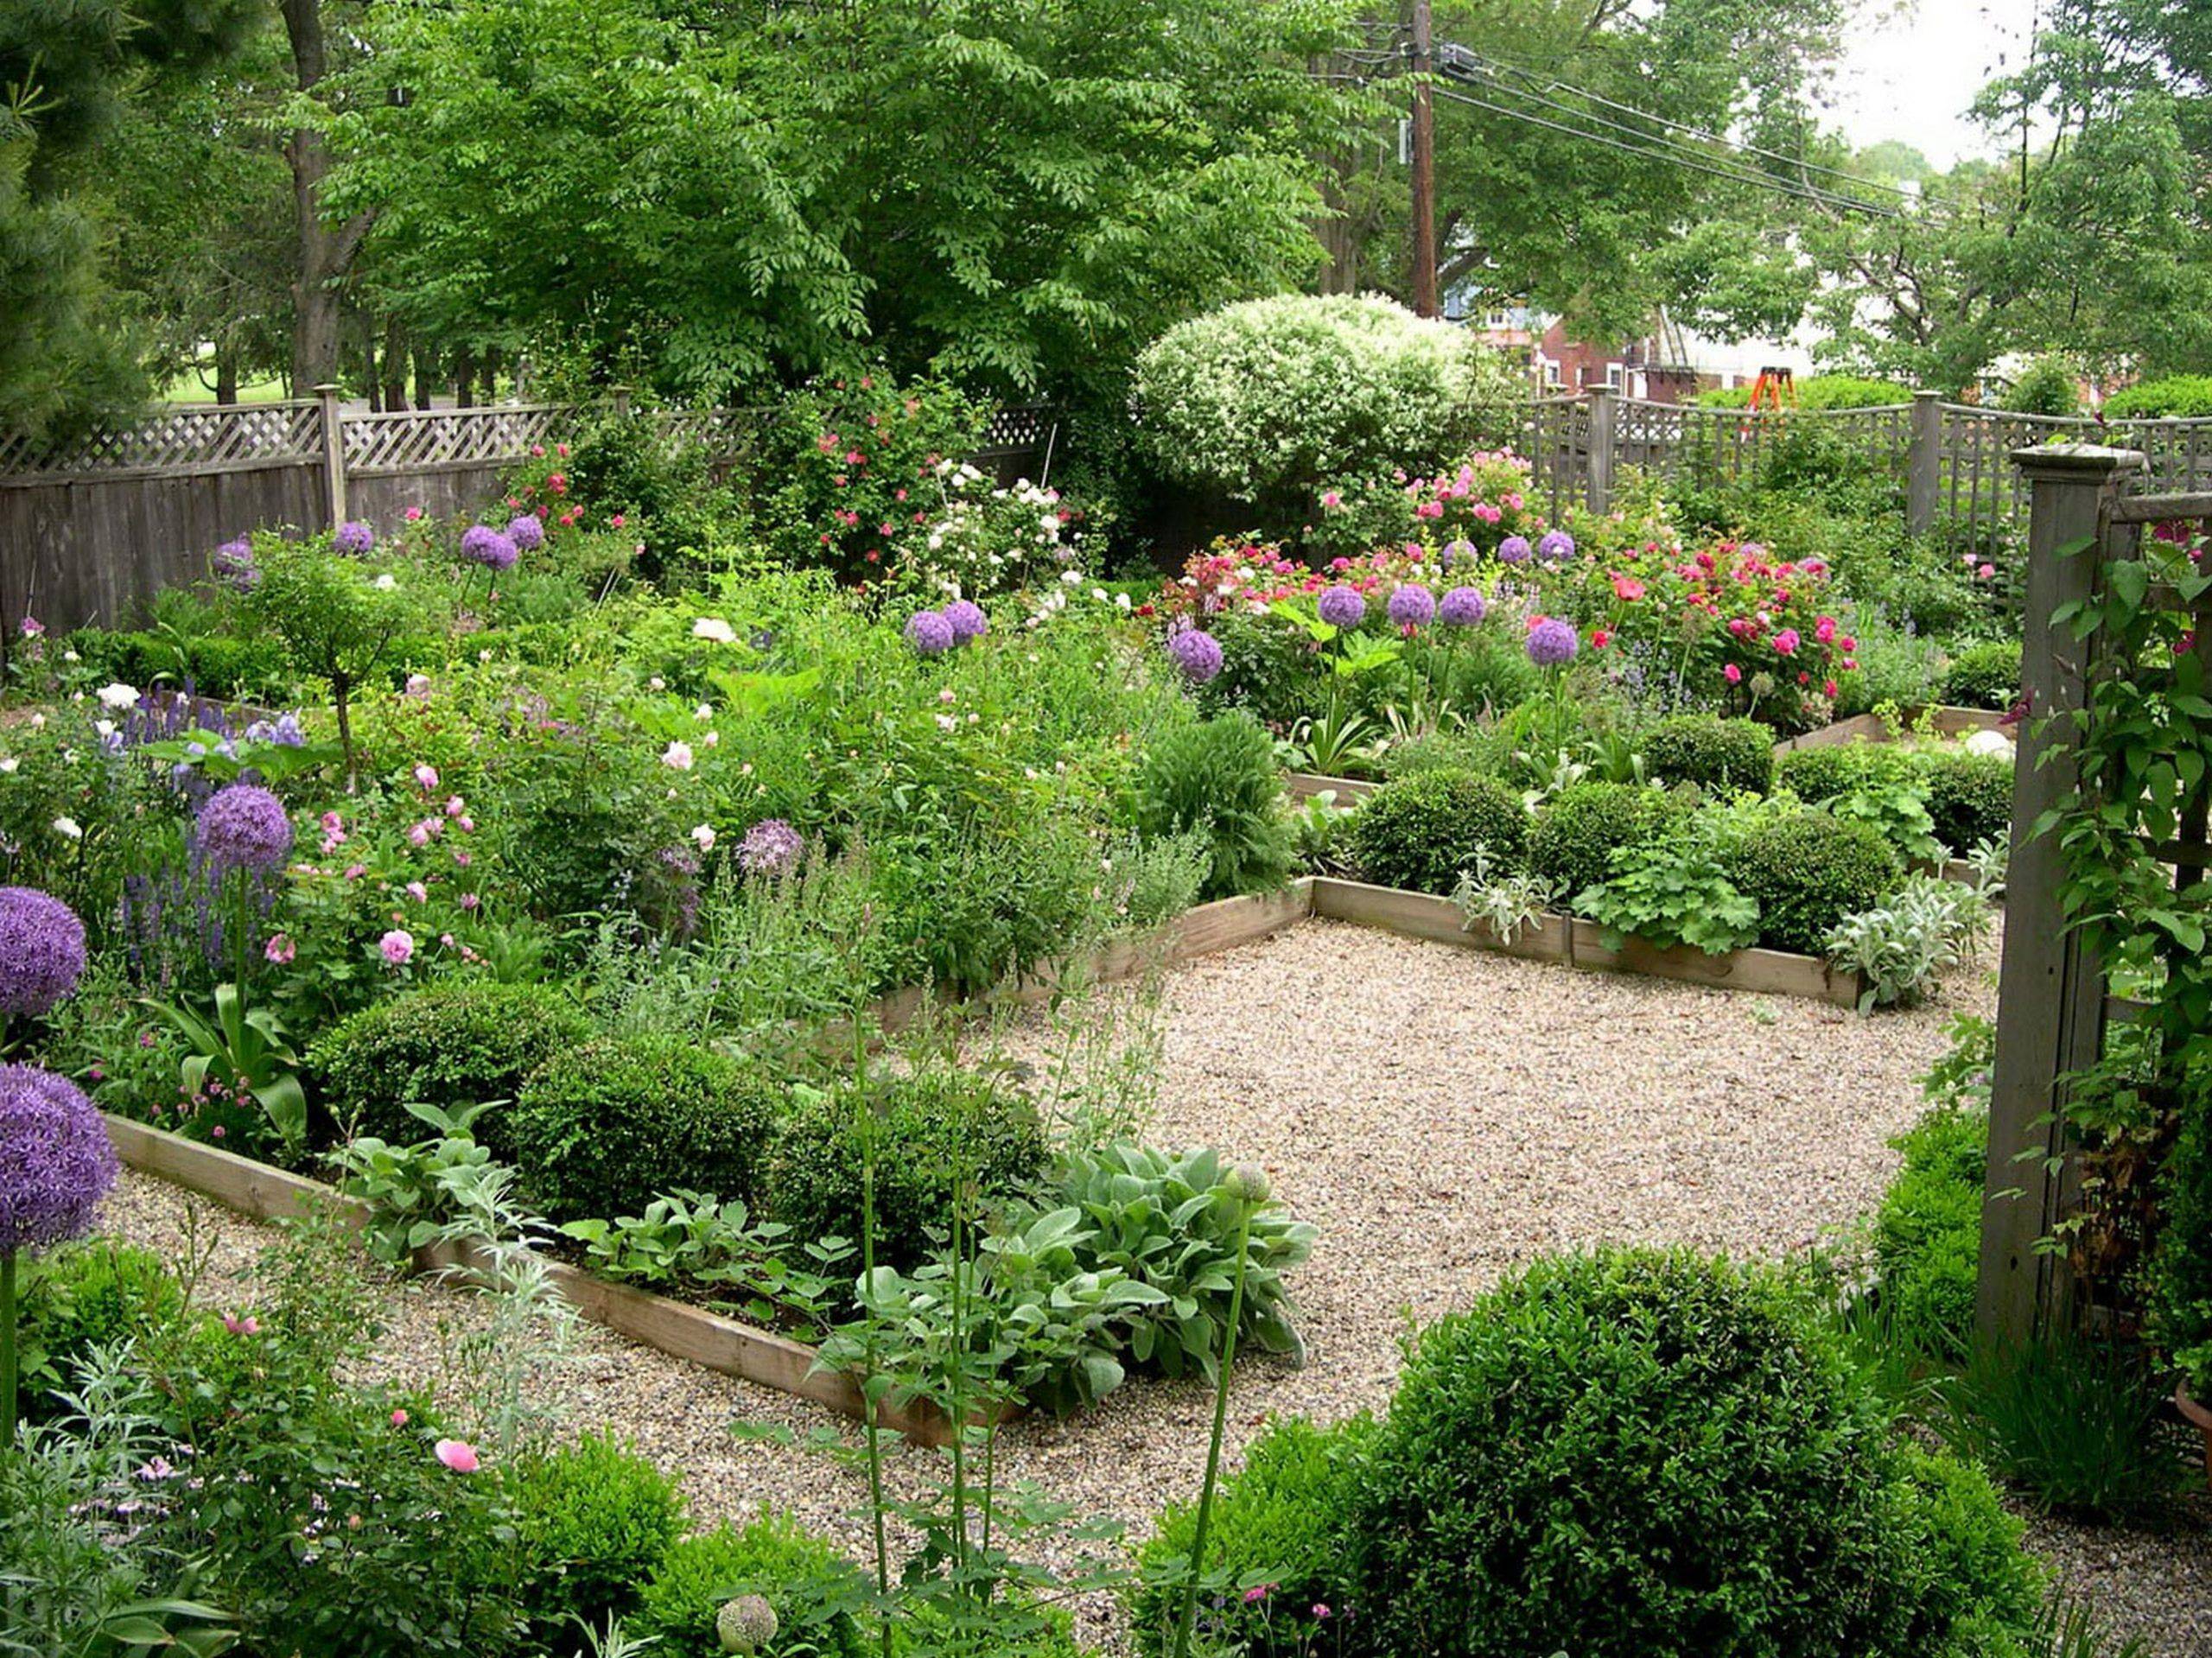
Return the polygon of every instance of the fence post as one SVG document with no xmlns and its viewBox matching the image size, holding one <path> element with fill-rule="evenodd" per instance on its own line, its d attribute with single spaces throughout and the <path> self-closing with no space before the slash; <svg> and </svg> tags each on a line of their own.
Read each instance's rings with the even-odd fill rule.
<svg viewBox="0 0 2212 1658">
<path fill-rule="evenodd" d="M 2123 480 L 2145 462 L 2139 453 L 2087 446 L 2018 448 L 2012 455 L 2032 495 L 2024 613 L 2024 691 L 2029 711 L 2019 723 L 1977 1294 L 1977 1341 L 1983 1344 L 2030 1339 L 2068 1293 L 2061 1260 L 2038 1248 L 2060 1218 L 2068 1185 L 2063 1079 L 2101 1056 L 2106 987 L 2102 966 L 2069 922 L 2058 892 L 2064 868 L 2056 835 L 2031 832 L 2044 812 L 2077 796 L 2078 773 L 2066 716 L 2086 705 L 2087 665 L 2070 630 L 2050 621 L 2059 607 L 2090 598 L 2111 548 L 2104 510 Z"/>
<path fill-rule="evenodd" d="M 1936 391 L 1916 391 L 1911 410 L 1906 485 L 1906 514 L 1908 532 L 1916 536 L 1929 534 L 1935 528 L 1938 508 L 1942 458 L 1942 393 Z"/>
<path fill-rule="evenodd" d="M 320 425 L 325 473 L 325 499 L 328 517 L 327 529 L 334 530 L 346 518 L 346 481 L 340 399 L 340 389 L 336 384 L 322 383 L 314 388 L 319 401 Z"/>
<path fill-rule="evenodd" d="M 613 411 L 617 418 L 625 418 L 630 414 L 632 388 L 628 385 L 617 384 L 610 387 L 609 391 Z"/>
<path fill-rule="evenodd" d="M 1617 445 L 1618 399 L 1611 387 L 1595 387 L 1589 389 L 1589 437 L 1586 473 L 1586 504 L 1591 512 L 1601 514 L 1610 510 Z"/>
</svg>

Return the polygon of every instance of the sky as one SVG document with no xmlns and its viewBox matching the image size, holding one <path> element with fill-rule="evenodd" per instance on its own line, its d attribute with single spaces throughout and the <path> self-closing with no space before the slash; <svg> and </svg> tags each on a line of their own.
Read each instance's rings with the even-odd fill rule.
<svg viewBox="0 0 2212 1658">
<path fill-rule="evenodd" d="M 2015 67 L 2024 56 L 2037 0 L 1878 0 L 1851 29 L 1836 76 L 1831 119 L 1859 148 L 1894 138 L 1913 145 L 1942 169 L 1965 156 L 1985 153 L 1991 148 L 1987 134 L 1967 119 L 1964 111 L 1990 75 Z"/>
</svg>

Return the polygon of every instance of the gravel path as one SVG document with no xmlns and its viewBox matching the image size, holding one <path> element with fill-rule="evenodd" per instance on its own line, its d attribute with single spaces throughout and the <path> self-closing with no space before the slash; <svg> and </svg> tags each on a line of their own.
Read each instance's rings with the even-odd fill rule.
<svg viewBox="0 0 2212 1658">
<path fill-rule="evenodd" d="M 1941 1051 L 1951 1013 L 1990 1008 L 1986 971 L 1964 975 L 1933 1007 L 1866 1020 L 1824 1005 L 1531 963 L 1319 921 L 1178 969 L 1166 979 L 1161 1096 L 1147 1138 L 1166 1147 L 1211 1144 L 1267 1166 L 1281 1198 L 1322 1233 L 1313 1260 L 1291 1277 L 1309 1350 L 1302 1370 L 1272 1363 L 1241 1366 L 1231 1395 L 1230 1439 L 1240 1448 L 1276 1412 L 1334 1419 L 1387 1402 L 1408 1326 L 1460 1307 L 1516 1264 L 1548 1251 L 1602 1241 L 1674 1242 L 1771 1255 L 1802 1249 L 1872 1209 L 1895 1160 L 1885 1145 L 1918 1111 L 1917 1077 Z M 682 1479 L 699 1517 L 741 1516 L 769 1502 L 859 1544 L 861 1477 L 824 1458 L 732 1439 L 733 1417 L 808 1431 L 840 1420 L 788 1396 L 679 1363 L 587 1329 L 572 1359 L 545 1377 L 582 1426 L 612 1420 Z M 1136 1382 L 1074 1423 L 1024 1422 L 1004 1436 L 1006 1472 L 1141 1530 L 1163 1500 L 1194 1495 L 1202 1471 L 1211 1395 L 1199 1385 Z M 2085 1546 L 2125 1558 L 2093 1585 L 2112 1615 L 2152 1636 L 2149 1658 L 2212 1658 L 2212 1597 L 2205 1574 L 2162 1546 L 2098 1535 Z M 383 1359 L 420 1375 L 435 1351 L 438 1321 L 470 1316 L 466 1298 L 416 1285 L 397 1296 Z M 160 1248 L 175 1239 L 182 1201 L 172 1189 L 130 1176 L 110 1213 L 116 1229 Z M 228 1217 L 219 1268 L 235 1273 L 256 1242 L 254 1228 Z M 1033 1021 L 1006 1037 L 1014 1057 L 1041 1058 L 1047 1039 Z M 928 1458 L 901 1458 L 909 1479 L 928 1471 Z"/>
</svg>

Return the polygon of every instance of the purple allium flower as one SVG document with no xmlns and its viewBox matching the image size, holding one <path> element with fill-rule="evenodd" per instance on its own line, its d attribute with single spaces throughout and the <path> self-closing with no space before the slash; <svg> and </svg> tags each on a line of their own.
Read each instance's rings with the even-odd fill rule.
<svg viewBox="0 0 2212 1658">
<path fill-rule="evenodd" d="M 1565 531 L 1555 530 L 1547 533 L 1538 543 L 1535 550 L 1538 556 L 1547 562 L 1558 562 L 1573 556 L 1577 549 L 1573 537 Z"/>
<path fill-rule="evenodd" d="M 475 524 L 464 532 L 460 548 L 461 556 L 465 560 L 480 564 L 496 573 L 508 569 L 516 562 L 519 550 L 514 539 L 486 525 Z"/>
<path fill-rule="evenodd" d="M 1527 562 L 1532 556 L 1534 549 L 1527 537 L 1516 534 L 1504 538 L 1498 548 L 1498 556 L 1504 562 L 1516 564 Z"/>
<path fill-rule="evenodd" d="M 1425 585 L 1408 582 L 1401 585 L 1392 594 L 1387 604 L 1387 614 L 1393 624 L 1402 628 L 1414 628 L 1425 626 L 1434 619 L 1437 608 L 1436 598 Z"/>
<path fill-rule="evenodd" d="M 1443 597 L 1439 607 L 1439 618 L 1445 625 L 1452 626 L 1471 626 L 1482 622 L 1486 613 L 1486 600 L 1479 590 L 1472 586 L 1461 586 L 1450 589 Z"/>
<path fill-rule="evenodd" d="M 988 618 L 980 607 L 967 600 L 957 600 L 945 606 L 941 613 L 950 626 L 956 644 L 963 644 L 987 632 L 988 628 Z"/>
<path fill-rule="evenodd" d="M 358 520 L 347 520 L 339 525 L 334 535 L 333 546 L 340 553 L 351 556 L 365 555 L 373 549 L 375 543 L 374 530 L 367 523 Z"/>
<path fill-rule="evenodd" d="M 1332 626 L 1346 630 L 1358 626 L 1366 614 L 1366 601 L 1359 592 L 1348 585 L 1339 584 L 1323 591 L 1317 602 L 1317 611 L 1321 620 Z"/>
<path fill-rule="evenodd" d="M 748 874 L 779 877 L 796 868 L 805 847 L 801 835 L 786 821 L 777 817 L 759 822 L 748 829 L 739 844 L 736 855 L 741 868 Z"/>
<path fill-rule="evenodd" d="M 1579 652 L 1580 640 L 1576 631 L 1569 623 L 1555 619 L 1543 618 L 1538 619 L 1529 631 L 1526 644 L 1527 653 L 1531 662 L 1541 667 L 1558 666 L 1573 659 Z"/>
<path fill-rule="evenodd" d="M 47 1247 L 82 1236 L 90 1229 L 94 1209 L 115 1180 L 118 1161 L 100 1115 L 80 1090 L 63 1077 L 30 1065 L 0 1065 L 0 1254 Z"/>
<path fill-rule="evenodd" d="M 235 867 L 268 873 L 282 867 L 294 843 L 293 826 L 283 804 L 270 791 L 256 785 L 237 782 L 218 791 L 200 808 L 196 822 L 200 850 L 217 872 Z"/>
<path fill-rule="evenodd" d="M 41 890 L 26 887 L 0 887 L 0 1015 L 42 1016 L 74 988 L 86 964 L 86 936 L 81 921 L 67 905 Z"/>
<path fill-rule="evenodd" d="M 916 652 L 925 657 L 936 657 L 950 649 L 956 642 L 955 628 L 944 613 L 925 609 L 913 614 L 906 625 L 903 636 Z"/>
<path fill-rule="evenodd" d="M 217 578 L 239 592 L 250 591 L 258 584 L 260 576 L 250 537 L 241 537 L 217 546 L 211 558 L 211 566 Z"/>
<path fill-rule="evenodd" d="M 1209 633 L 1194 628 L 1172 634 L 1166 642 L 1166 652 L 1174 659 L 1186 678 L 1194 683 L 1205 683 L 1218 676 L 1224 668 L 1223 646 Z"/>
<path fill-rule="evenodd" d="M 1461 560 L 1474 558 L 1478 550 L 1473 543 L 1463 537 L 1447 543 L 1441 550 L 1440 561 L 1443 567 L 1447 569 Z"/>
<path fill-rule="evenodd" d="M 542 546 L 545 539 L 545 532 L 542 520 L 534 514 L 522 514 L 512 519 L 506 529 L 506 535 L 521 551 L 534 551 Z"/>
</svg>

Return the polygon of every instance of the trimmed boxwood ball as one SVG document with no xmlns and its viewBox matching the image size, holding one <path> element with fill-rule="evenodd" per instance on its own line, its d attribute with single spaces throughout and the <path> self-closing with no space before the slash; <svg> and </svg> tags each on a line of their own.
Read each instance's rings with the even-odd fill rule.
<svg viewBox="0 0 2212 1658">
<path fill-rule="evenodd" d="M 1716 796 L 1745 791 L 1766 794 L 1773 782 L 1773 731 L 1756 721 L 1688 714 L 1661 721 L 1644 734 L 1643 748 L 1649 776 L 1663 784 L 1691 783 Z"/>
<path fill-rule="evenodd" d="M 1362 1650 L 1390 1657 L 1520 1658 L 1565 1650 L 1580 1658 L 1646 1658 L 1654 1654 L 1762 1654 L 1815 1658 L 2026 1658 L 2022 1637 L 2040 1609 L 2039 1578 L 1986 1476 L 1904 1443 L 1807 1281 L 1778 1269 L 1654 1251 L 1614 1250 L 1542 1261 L 1422 1336 L 1406 1367 L 1388 1420 L 1362 1471 L 1344 1536 L 1357 1571 L 1354 1603 L 1367 1617 Z"/>
<path fill-rule="evenodd" d="M 1486 850 L 1494 870 L 1511 870 L 1522 865 L 1529 831 L 1529 816 L 1519 798 L 1495 779 L 1468 772 L 1435 772 L 1389 783 L 1367 797 L 1353 821 L 1348 835 L 1351 854 L 1363 880 L 1377 885 L 1450 895 L 1463 872 L 1472 867 L 1478 847 Z"/>
<path fill-rule="evenodd" d="M 1900 877 L 1903 863 L 1897 850 L 1878 829 L 1868 823 L 1838 819 L 1822 811 L 1804 811 L 1760 824 L 1735 842 L 1724 857 L 1728 876 L 1737 887 L 1760 905 L 1760 942 L 1764 947 L 1809 955 L 1822 955 L 1833 928 L 1847 916 L 1872 907 Z"/>
<path fill-rule="evenodd" d="M 874 1591 L 865 1575 L 831 1545 L 808 1532 L 792 1517 L 771 1512 L 740 1529 L 729 1525 L 676 1542 L 645 1586 L 638 1614 L 625 1622 L 627 1634 L 652 1638 L 654 1658 L 725 1658 L 715 1625 L 721 1606 L 745 1594 L 766 1598 L 777 1617 L 777 1633 L 762 1652 L 769 1658 L 867 1658 L 870 1645 L 854 1612 Z"/>
<path fill-rule="evenodd" d="M 1039 1179 L 1049 1159 L 1042 1123 L 1030 1102 L 969 1074 L 931 1074 L 883 1081 L 872 1096 L 878 1260 L 906 1269 L 927 1260 L 935 1247 L 931 1234 L 948 1230 L 956 1185 L 965 1173 L 986 1203 Z M 838 1236 L 859 1243 L 863 1221 L 863 1128 L 850 1097 L 829 1092 L 795 1102 L 777 1136 L 768 1172 L 765 1208 L 801 1242 Z"/>
<path fill-rule="evenodd" d="M 648 1037 L 594 1040 L 549 1062 L 529 1081 L 509 1121 L 523 1190 L 556 1221 L 638 1216 L 655 1197 L 681 1188 L 756 1203 L 758 1178 L 784 1093 L 770 1075 L 754 1066 L 677 1039 Z"/>
<path fill-rule="evenodd" d="M 1965 648 L 1946 665 L 1938 682 L 1937 696 L 1947 706 L 2008 711 L 2022 694 L 2024 646 L 2018 639 L 1980 644 Z"/>
<path fill-rule="evenodd" d="M 1790 751 L 1781 757 L 1775 767 L 1774 787 L 1789 791 L 1811 805 L 1872 786 L 1892 783 L 1912 783 L 1918 776 L 1911 753 L 1893 745 L 1856 741 Z"/>
<path fill-rule="evenodd" d="M 400 994 L 347 1018 L 315 1044 L 309 1057 L 326 1109 L 342 1127 L 393 1143 L 410 1144 L 431 1137 L 432 1129 L 404 1109 L 414 1101 L 446 1109 L 486 1101 L 509 1102 L 476 1118 L 473 1130 L 481 1143 L 503 1158 L 512 1151 L 505 1118 L 530 1076 L 550 1058 L 582 1045 L 592 1033 L 591 1021 L 563 992 L 551 986 L 471 982 L 430 986 Z"/>
<path fill-rule="evenodd" d="M 1247 1449 L 1242 1467 L 1219 1487 L 1208 1533 L 1206 1567 L 1239 1583 L 1263 1576 L 1273 1587 L 1259 1602 L 1236 1599 L 1203 1612 L 1217 1647 L 1260 1654 L 1338 1650 L 1328 1621 L 1313 1617 L 1315 1605 L 1327 1605 L 1332 1619 L 1351 1610 L 1353 1600 L 1346 1570 L 1344 1529 L 1359 1464 L 1377 1436 L 1375 1420 L 1363 1414 L 1324 1428 L 1298 1418 L 1276 1421 Z M 1179 1502 L 1167 1508 L 1139 1553 L 1139 1585 L 1130 1594 L 1132 1635 L 1144 1658 L 1162 1658 L 1170 1651 L 1184 1578 L 1173 1563 L 1187 1562 L 1195 1538 L 1196 1503 Z"/>
<path fill-rule="evenodd" d="M 2016 765 L 2011 754 L 1981 754 L 1960 749 L 1942 752 L 1928 761 L 1929 809 L 1936 837 L 1956 854 L 1962 854 L 1983 839 L 1995 839 L 2007 832 L 2011 826 Z"/>
<path fill-rule="evenodd" d="M 1533 873 L 1554 884 L 1565 903 L 1610 878 L 1614 850 L 1649 843 L 1686 813 L 1686 804 L 1665 791 L 1629 785 L 1599 782 L 1575 784 L 1562 791 L 1538 815 L 1529 838 L 1528 861 Z"/>
<path fill-rule="evenodd" d="M 602 1432 L 520 1464 L 514 1488 L 515 1525 L 527 1566 L 524 1592 L 526 1610 L 534 1622 L 565 1635 L 577 1618 L 594 1629 L 635 1610 L 643 1587 L 660 1566 L 683 1530 L 683 1506 L 672 1481 L 652 1461 Z"/>
</svg>

